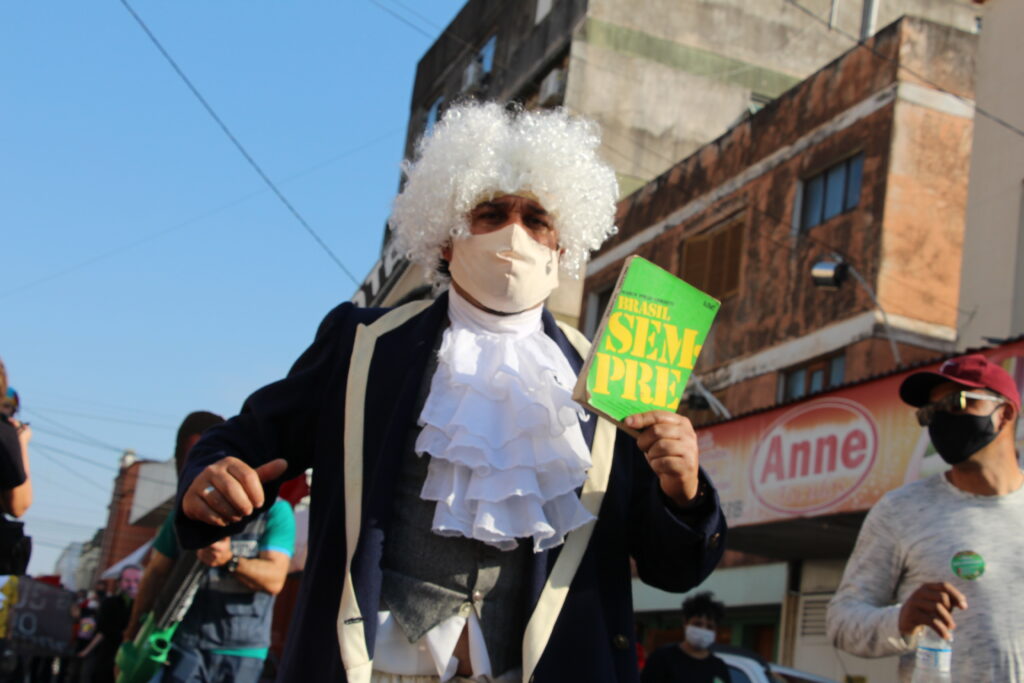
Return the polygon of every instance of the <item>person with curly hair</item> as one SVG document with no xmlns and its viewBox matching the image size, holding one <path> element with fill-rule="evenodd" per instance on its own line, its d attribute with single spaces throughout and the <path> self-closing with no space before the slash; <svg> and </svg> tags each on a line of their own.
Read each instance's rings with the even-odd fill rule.
<svg viewBox="0 0 1024 683">
<path fill-rule="evenodd" d="M 716 493 L 699 466 L 696 436 L 687 418 L 658 410 L 629 417 L 628 425 L 641 434 L 637 440 L 577 406 L 570 393 L 590 344 L 579 332 L 556 322 L 543 304 L 563 277 L 578 277 L 589 253 L 613 232 L 617 189 L 614 172 L 598 158 L 597 126 L 562 111 L 523 112 L 491 103 L 455 105 L 420 143 L 389 221 L 393 237 L 407 258 L 425 268 L 438 297 L 389 309 L 361 309 L 345 303 L 327 315 L 314 341 L 285 379 L 251 394 L 239 415 L 207 433 L 194 449 L 179 487 L 178 533 L 185 547 L 197 547 L 234 530 L 273 501 L 280 481 L 313 467 L 309 552 L 279 680 L 425 683 L 431 681 L 637 681 L 630 557 L 642 579 L 665 590 L 686 591 L 707 576 L 721 557 L 725 528 Z"/>
</svg>

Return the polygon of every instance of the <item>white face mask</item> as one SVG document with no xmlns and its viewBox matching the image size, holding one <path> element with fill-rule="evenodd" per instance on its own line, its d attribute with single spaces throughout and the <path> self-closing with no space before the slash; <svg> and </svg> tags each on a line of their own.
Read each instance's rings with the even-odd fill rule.
<svg viewBox="0 0 1024 683">
<path fill-rule="evenodd" d="M 532 308 L 543 302 L 559 284 L 558 252 L 534 240 L 521 225 L 513 224 L 493 232 L 475 235 L 454 242 L 449 270 L 454 281 L 480 304 L 492 310 L 504 313 L 515 313 Z"/>
<path fill-rule="evenodd" d="M 696 649 L 701 650 L 707 650 L 715 641 L 715 632 L 711 630 L 688 624 L 685 628 L 685 636 L 687 643 Z"/>
</svg>

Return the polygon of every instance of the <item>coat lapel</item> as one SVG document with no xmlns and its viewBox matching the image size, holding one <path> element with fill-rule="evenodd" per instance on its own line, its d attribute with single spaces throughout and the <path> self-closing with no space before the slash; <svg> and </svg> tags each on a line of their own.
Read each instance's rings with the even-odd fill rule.
<svg viewBox="0 0 1024 683">
<path fill-rule="evenodd" d="M 429 302 L 415 302 L 390 311 L 369 325 L 359 324 L 356 330 L 346 387 L 344 428 L 344 486 L 346 559 L 344 580 L 337 621 L 337 633 L 341 657 L 348 680 L 354 683 L 369 682 L 372 669 L 372 663 L 364 629 L 364 619 L 358 603 L 352 578 L 352 562 L 358 544 L 363 518 L 364 458 L 367 394 L 370 371 L 379 338 L 403 325 L 430 305 Z M 375 613 L 368 618 L 377 618 Z"/>
</svg>

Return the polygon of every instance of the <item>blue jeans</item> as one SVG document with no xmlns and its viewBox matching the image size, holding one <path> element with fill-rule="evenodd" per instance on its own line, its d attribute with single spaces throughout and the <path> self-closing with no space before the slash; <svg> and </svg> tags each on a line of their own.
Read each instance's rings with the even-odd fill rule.
<svg viewBox="0 0 1024 683">
<path fill-rule="evenodd" d="M 263 670 L 264 660 L 260 658 L 217 654 L 207 650 L 184 649 L 172 644 L 172 650 L 168 658 L 168 665 L 150 682 L 173 683 L 257 683 Z"/>
</svg>

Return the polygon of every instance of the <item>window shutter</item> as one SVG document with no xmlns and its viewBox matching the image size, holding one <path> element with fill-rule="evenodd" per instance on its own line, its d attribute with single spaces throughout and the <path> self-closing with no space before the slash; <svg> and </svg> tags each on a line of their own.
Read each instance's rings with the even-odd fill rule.
<svg viewBox="0 0 1024 683">
<path fill-rule="evenodd" d="M 726 252 L 723 257 L 723 264 L 725 273 L 721 295 L 725 297 L 738 291 L 739 287 L 743 248 L 744 224 L 738 221 L 727 228 L 726 232 L 728 236 Z"/>
<path fill-rule="evenodd" d="M 708 291 L 708 265 L 711 243 L 707 236 L 692 237 L 684 243 L 682 277 L 693 286 L 704 291 Z"/>
<path fill-rule="evenodd" d="M 728 251 L 729 229 L 716 231 L 710 238 L 711 246 L 708 268 L 709 273 L 707 293 L 720 299 L 725 291 L 725 283 L 727 276 L 728 265 L 726 261 L 726 255 Z"/>
</svg>

